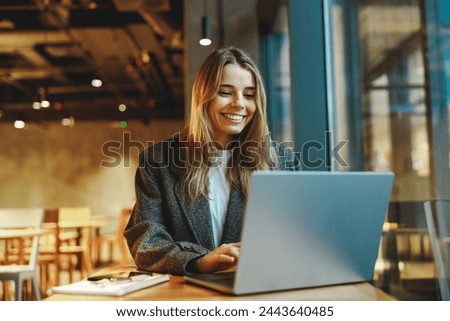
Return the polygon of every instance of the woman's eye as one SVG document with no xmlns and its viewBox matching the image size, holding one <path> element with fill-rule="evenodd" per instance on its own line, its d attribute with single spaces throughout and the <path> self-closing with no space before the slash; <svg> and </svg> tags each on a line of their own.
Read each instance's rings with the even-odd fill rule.
<svg viewBox="0 0 450 321">
<path fill-rule="evenodd" d="M 255 93 L 253 92 L 249 92 L 251 93 L 244 93 L 244 97 L 249 98 L 250 99 L 255 97 Z"/>
<path fill-rule="evenodd" d="M 231 95 L 231 92 L 227 91 L 219 91 L 218 94 L 222 96 L 226 96 Z"/>
</svg>

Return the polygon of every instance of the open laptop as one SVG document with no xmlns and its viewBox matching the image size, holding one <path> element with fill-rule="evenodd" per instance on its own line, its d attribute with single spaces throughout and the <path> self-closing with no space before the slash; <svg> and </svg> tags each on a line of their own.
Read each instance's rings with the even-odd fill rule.
<svg viewBox="0 0 450 321">
<path fill-rule="evenodd" d="M 236 295 L 369 281 L 373 278 L 374 267 L 378 252 L 381 235 L 394 177 L 392 173 L 358 172 L 299 172 L 277 171 L 258 171 L 253 174 L 241 238 L 240 258 L 234 272 L 202 274 L 186 276 L 187 281 L 223 292 Z"/>
</svg>

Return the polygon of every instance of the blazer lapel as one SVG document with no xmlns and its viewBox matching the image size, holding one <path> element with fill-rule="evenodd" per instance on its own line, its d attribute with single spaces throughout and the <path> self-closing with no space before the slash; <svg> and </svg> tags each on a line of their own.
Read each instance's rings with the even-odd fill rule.
<svg viewBox="0 0 450 321">
<path fill-rule="evenodd" d="M 210 209 L 208 200 L 204 197 L 200 197 L 195 204 L 190 204 L 182 194 L 181 179 L 186 167 L 185 149 L 177 139 L 174 139 L 172 146 L 173 156 L 173 160 L 171 163 L 171 170 L 179 177 L 178 181 L 174 186 L 174 192 L 191 231 L 197 243 L 207 248 L 212 249 L 214 248 L 214 242 Z"/>
<path fill-rule="evenodd" d="M 239 241 L 240 239 L 243 217 L 244 216 L 245 204 L 243 194 L 239 188 L 232 187 L 230 192 L 230 196 L 228 204 L 227 213 L 221 243 L 231 243 Z"/>
</svg>

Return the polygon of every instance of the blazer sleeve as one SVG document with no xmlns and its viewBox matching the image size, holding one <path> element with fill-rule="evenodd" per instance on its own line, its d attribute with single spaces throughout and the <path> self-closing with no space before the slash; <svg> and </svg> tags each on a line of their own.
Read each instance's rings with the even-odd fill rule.
<svg viewBox="0 0 450 321">
<path fill-rule="evenodd" d="M 139 269 L 156 272 L 183 275 L 188 273 L 187 268 L 188 262 L 209 252 L 209 250 L 199 245 L 192 242 L 182 241 L 174 241 L 168 230 L 168 211 L 163 196 L 163 180 L 165 179 L 161 169 L 156 166 L 149 166 L 141 155 L 138 168 L 136 172 L 135 180 L 136 202 L 131 216 L 124 233 L 128 246 L 136 264 Z"/>
</svg>

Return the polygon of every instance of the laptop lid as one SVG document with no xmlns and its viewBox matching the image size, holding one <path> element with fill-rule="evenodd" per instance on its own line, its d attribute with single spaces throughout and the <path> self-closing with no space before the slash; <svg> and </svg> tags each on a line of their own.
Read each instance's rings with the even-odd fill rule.
<svg viewBox="0 0 450 321">
<path fill-rule="evenodd" d="M 253 174 L 250 192 L 242 232 L 240 257 L 237 268 L 232 293 L 241 294 L 340 284 L 367 281 L 372 279 L 384 221 L 394 177 L 392 173 L 358 172 L 299 172 L 277 171 L 258 171 Z"/>
<path fill-rule="evenodd" d="M 186 276 L 187 281 L 223 292 L 234 294 L 245 294 L 368 281 L 372 279 L 384 222 L 394 177 L 392 173 L 356 172 L 270 172 L 254 172 L 242 233 L 240 258 L 235 273 L 216 273 Z"/>
</svg>

